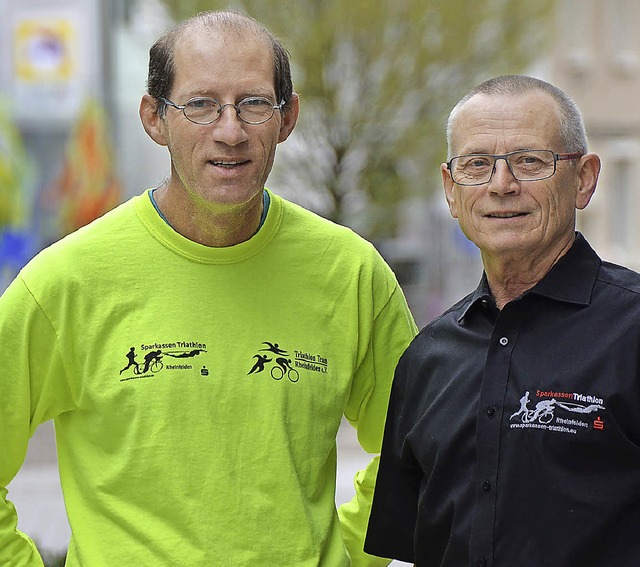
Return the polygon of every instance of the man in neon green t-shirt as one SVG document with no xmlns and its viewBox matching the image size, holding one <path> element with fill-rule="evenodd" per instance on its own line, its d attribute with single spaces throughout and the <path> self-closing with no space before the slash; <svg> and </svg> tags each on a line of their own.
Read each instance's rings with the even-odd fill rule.
<svg viewBox="0 0 640 567">
<path fill-rule="evenodd" d="M 416 328 L 396 279 L 373 246 L 344 227 L 337 226 L 271 193 L 264 187 L 278 143 L 285 141 L 296 124 L 300 102 L 292 87 L 287 54 L 278 41 L 256 21 L 234 12 L 208 12 L 187 20 L 160 38 L 151 49 L 148 88 L 139 106 L 142 124 L 151 138 L 171 152 L 171 173 L 167 182 L 136 197 L 40 253 L 17 277 L 0 299 L 0 341 L 4 366 L 0 375 L 0 486 L 5 487 L 22 466 L 29 438 L 40 423 L 54 419 L 60 475 L 72 535 L 66 565 L 94 567 L 130 565 L 343 567 L 388 564 L 363 553 L 363 542 L 378 459 L 357 476 L 355 500 L 335 511 L 336 435 L 343 415 L 357 428 L 360 444 L 369 453 L 379 452 L 393 370 L 399 356 L 414 335 Z M 41 566 L 42 562 L 33 542 L 16 528 L 16 513 L 3 489 L 0 501 L 0 565 Z M 148 266 L 132 275 L 130 264 Z"/>
</svg>

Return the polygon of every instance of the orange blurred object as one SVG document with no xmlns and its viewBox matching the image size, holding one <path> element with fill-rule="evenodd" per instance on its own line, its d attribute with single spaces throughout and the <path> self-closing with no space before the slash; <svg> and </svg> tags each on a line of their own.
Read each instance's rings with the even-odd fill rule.
<svg viewBox="0 0 640 567">
<path fill-rule="evenodd" d="M 66 147 L 63 167 L 61 173 L 49 188 L 44 191 L 43 198 L 47 206 L 57 208 L 58 228 L 63 236 L 91 222 L 120 203 L 122 196 L 122 188 L 115 170 L 108 130 L 106 113 L 96 100 L 87 100 L 73 129 Z"/>
</svg>

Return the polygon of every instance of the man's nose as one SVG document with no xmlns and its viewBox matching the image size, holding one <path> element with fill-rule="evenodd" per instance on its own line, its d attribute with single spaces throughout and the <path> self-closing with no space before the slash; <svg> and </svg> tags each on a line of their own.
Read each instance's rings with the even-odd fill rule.
<svg viewBox="0 0 640 567">
<path fill-rule="evenodd" d="M 504 194 L 519 191 L 520 185 L 518 181 L 515 178 L 507 162 L 506 158 L 499 158 L 495 160 L 493 174 L 489 184 L 489 189 L 493 192 Z"/>
<path fill-rule="evenodd" d="M 245 127 L 245 123 L 240 120 L 235 105 L 230 102 L 221 106 L 218 117 L 213 124 L 213 134 L 216 140 L 227 144 L 233 146 L 247 140 L 247 133 Z"/>
</svg>

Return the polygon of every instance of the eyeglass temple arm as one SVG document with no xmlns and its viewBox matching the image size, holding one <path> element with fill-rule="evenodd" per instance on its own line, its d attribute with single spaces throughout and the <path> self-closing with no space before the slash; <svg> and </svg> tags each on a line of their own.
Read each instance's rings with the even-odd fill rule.
<svg viewBox="0 0 640 567">
<path fill-rule="evenodd" d="M 573 153 L 565 153 L 555 154 L 556 160 L 567 160 L 576 159 L 582 157 L 584 154 L 581 152 L 575 152 Z"/>
</svg>

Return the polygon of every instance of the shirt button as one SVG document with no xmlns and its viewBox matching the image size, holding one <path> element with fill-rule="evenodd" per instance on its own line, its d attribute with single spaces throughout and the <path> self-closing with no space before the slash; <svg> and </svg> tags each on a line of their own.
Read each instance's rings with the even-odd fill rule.
<svg viewBox="0 0 640 567">
<path fill-rule="evenodd" d="M 487 567 L 487 562 L 484 558 L 480 558 L 477 563 L 477 567 Z"/>
<path fill-rule="evenodd" d="M 485 492 L 489 492 L 491 488 L 491 483 L 487 480 L 483 482 L 482 487 Z"/>
<path fill-rule="evenodd" d="M 489 406 L 488 408 L 487 406 L 486 412 L 487 416 L 491 418 L 492 417 L 495 415 L 495 409 L 493 406 Z"/>
<path fill-rule="evenodd" d="M 508 338 L 504 337 L 503 337 L 499 339 L 499 341 L 500 345 L 505 346 L 509 343 Z"/>
</svg>

